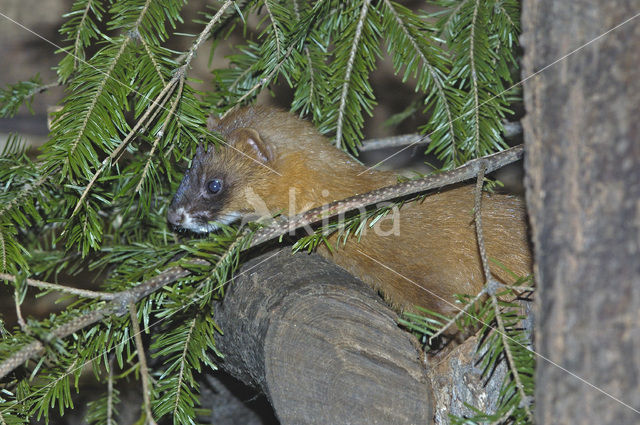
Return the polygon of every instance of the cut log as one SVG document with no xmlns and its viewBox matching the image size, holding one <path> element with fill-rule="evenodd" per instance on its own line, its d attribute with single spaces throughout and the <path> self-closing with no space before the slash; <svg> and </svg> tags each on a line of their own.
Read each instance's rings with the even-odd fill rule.
<svg viewBox="0 0 640 425">
<path fill-rule="evenodd" d="M 413 337 L 397 326 L 397 317 L 375 292 L 342 269 L 317 255 L 292 254 L 289 248 L 279 252 L 264 254 L 245 263 L 235 278 L 222 304 L 217 310 L 215 320 L 225 333 L 216 340 L 217 347 L 226 356 L 219 366 L 243 382 L 260 389 L 266 394 L 282 424 L 432 424 L 432 406 L 430 388 L 421 354 Z"/>
</svg>

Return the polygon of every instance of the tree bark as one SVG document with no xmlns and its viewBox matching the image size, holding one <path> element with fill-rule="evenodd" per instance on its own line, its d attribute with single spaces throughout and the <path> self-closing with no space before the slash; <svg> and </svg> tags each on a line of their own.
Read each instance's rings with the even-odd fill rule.
<svg viewBox="0 0 640 425">
<path fill-rule="evenodd" d="M 526 149 L 525 161 L 527 197 L 536 262 L 537 296 L 536 350 L 541 354 L 537 361 L 536 418 L 537 424 L 623 424 L 640 423 L 640 259 L 640 28 L 640 19 L 631 20 L 574 53 L 570 53 L 640 12 L 637 1 L 578 1 L 526 0 L 523 11 L 524 78 L 542 71 L 524 84 L 524 97 L 527 114 L 524 124 Z"/>
<path fill-rule="evenodd" d="M 414 338 L 396 325 L 396 316 L 371 289 L 343 270 L 317 255 L 291 255 L 289 247 L 271 258 L 267 254 L 246 262 L 232 284 L 221 306 L 217 308 L 215 320 L 224 331 L 224 336 L 216 339 L 217 348 L 226 356 L 220 366 L 243 382 L 259 388 L 265 393 L 282 424 L 427 424 L 432 422 L 432 407 L 430 389 L 425 367 Z"/>
</svg>

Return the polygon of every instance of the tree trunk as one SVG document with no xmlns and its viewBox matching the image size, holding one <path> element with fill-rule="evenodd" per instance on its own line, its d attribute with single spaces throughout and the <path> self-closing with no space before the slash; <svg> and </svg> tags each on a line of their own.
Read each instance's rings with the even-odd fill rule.
<svg viewBox="0 0 640 425">
<path fill-rule="evenodd" d="M 524 78 L 541 71 L 524 84 L 524 97 L 527 114 L 524 124 L 526 148 L 527 197 L 536 262 L 537 298 L 536 348 L 540 355 L 537 362 L 536 416 L 538 424 L 623 424 L 640 423 L 640 229 L 640 20 L 635 19 L 613 29 L 639 12 L 637 1 L 576 1 L 526 0 L 523 9 Z M 581 50 L 571 52 L 593 40 Z"/>
</svg>

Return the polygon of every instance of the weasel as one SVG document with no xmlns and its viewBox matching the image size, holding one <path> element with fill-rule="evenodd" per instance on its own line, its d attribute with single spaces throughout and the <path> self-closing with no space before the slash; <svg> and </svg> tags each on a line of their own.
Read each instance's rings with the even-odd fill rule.
<svg viewBox="0 0 640 425">
<path fill-rule="evenodd" d="M 200 233 L 217 230 L 216 222 L 227 224 L 245 218 L 283 213 L 291 215 L 337 200 L 397 183 L 397 177 L 394 173 L 370 170 L 336 148 L 308 122 L 276 108 L 255 106 L 239 109 L 221 120 L 210 122 L 210 129 L 219 132 L 227 144 L 206 150 L 200 146 L 170 205 L 167 217 L 170 225 Z M 399 310 L 414 310 L 415 305 L 446 314 L 457 313 L 454 294 L 477 295 L 484 283 L 473 220 L 474 190 L 473 186 L 460 186 L 429 195 L 422 200 L 403 205 L 393 219 L 386 218 L 377 223 L 378 229 L 366 229 L 361 238 L 350 237 L 344 245 L 336 243 L 336 234 L 328 238 L 334 252 L 324 246 L 318 247 L 319 252 L 382 293 L 387 302 Z M 520 276 L 529 275 L 532 266 L 527 234 L 524 204 L 519 198 L 507 195 L 483 194 L 482 213 L 486 249 L 489 257 L 497 260 L 510 271 Z M 498 281 L 509 284 L 515 280 L 508 272 L 492 263 L 491 272 Z"/>
</svg>

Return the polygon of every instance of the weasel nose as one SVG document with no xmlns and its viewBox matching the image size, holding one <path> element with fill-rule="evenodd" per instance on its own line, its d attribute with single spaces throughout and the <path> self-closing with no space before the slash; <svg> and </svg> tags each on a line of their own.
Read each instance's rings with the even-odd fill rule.
<svg viewBox="0 0 640 425">
<path fill-rule="evenodd" d="M 181 209 L 175 210 L 170 208 L 167 214 L 167 219 L 170 224 L 174 226 L 180 226 L 184 221 L 184 217 L 185 217 L 184 213 Z"/>
</svg>

